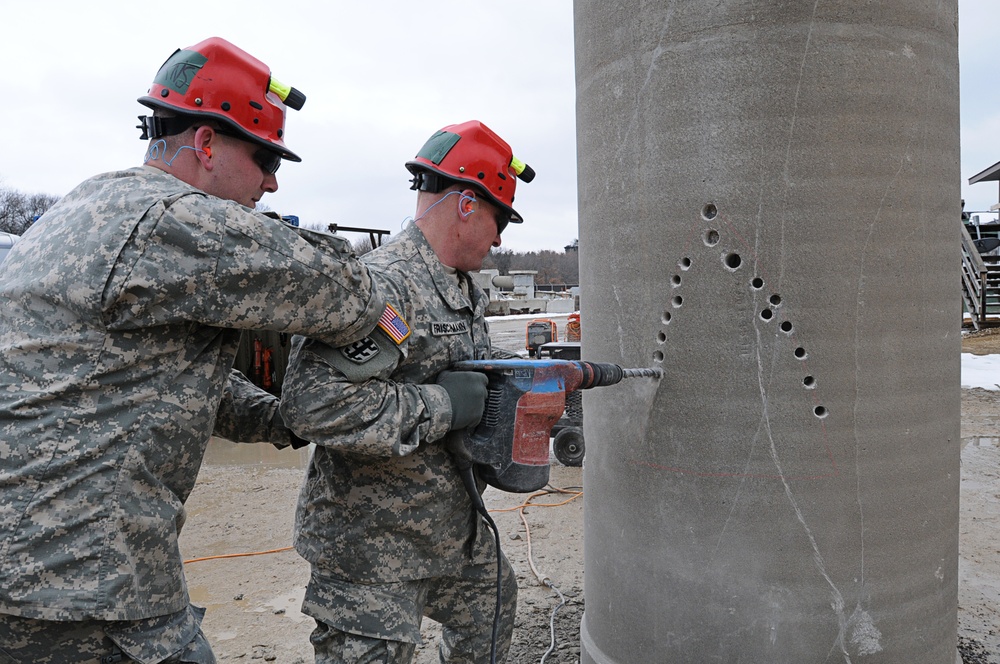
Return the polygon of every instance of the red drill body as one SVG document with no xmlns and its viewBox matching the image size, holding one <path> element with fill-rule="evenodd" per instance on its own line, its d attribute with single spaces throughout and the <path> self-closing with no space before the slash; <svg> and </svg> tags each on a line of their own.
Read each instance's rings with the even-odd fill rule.
<svg viewBox="0 0 1000 664">
<path fill-rule="evenodd" d="M 642 376 L 659 377 L 659 369 L 624 369 L 616 364 L 566 360 L 474 360 L 456 363 L 454 370 L 484 372 L 489 378 L 487 405 L 482 419 L 475 429 L 467 430 L 464 437 L 465 446 L 486 482 L 499 489 L 512 492 L 532 492 L 548 484 L 550 432 L 565 410 L 566 394 L 575 390 L 616 384 L 624 378 Z"/>
</svg>

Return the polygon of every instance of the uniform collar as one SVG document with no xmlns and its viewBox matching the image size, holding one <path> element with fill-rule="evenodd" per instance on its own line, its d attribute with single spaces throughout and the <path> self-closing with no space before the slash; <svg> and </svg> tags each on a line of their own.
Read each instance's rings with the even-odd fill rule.
<svg viewBox="0 0 1000 664">
<path fill-rule="evenodd" d="M 404 236 L 413 241 L 425 264 L 439 294 L 451 309 L 473 308 L 471 298 L 475 297 L 473 281 L 467 273 L 456 269 L 453 274 L 443 265 L 418 226 L 412 223 L 403 232 Z M 458 284 L 457 275 L 468 281 L 470 289 L 470 297 L 466 297 Z"/>
</svg>

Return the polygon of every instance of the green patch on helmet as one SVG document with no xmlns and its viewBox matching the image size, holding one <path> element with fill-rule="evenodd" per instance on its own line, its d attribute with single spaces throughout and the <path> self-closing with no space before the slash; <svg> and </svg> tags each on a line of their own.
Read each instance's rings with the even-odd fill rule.
<svg viewBox="0 0 1000 664">
<path fill-rule="evenodd" d="M 427 141 L 417 154 L 417 157 L 427 159 L 438 166 L 448 153 L 462 137 L 457 134 L 445 131 L 438 131 Z"/>
<path fill-rule="evenodd" d="M 153 81 L 183 96 L 200 70 L 209 59 L 196 51 L 178 49 L 161 67 Z"/>
</svg>

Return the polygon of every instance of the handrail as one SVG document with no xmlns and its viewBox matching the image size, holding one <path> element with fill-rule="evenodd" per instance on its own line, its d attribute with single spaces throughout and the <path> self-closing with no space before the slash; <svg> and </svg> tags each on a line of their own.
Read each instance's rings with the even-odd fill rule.
<svg viewBox="0 0 1000 664">
<path fill-rule="evenodd" d="M 962 247 L 969 256 L 976 272 L 981 273 L 986 271 L 986 266 L 967 229 L 964 223 L 961 225 L 962 235 Z"/>
<path fill-rule="evenodd" d="M 988 269 L 963 222 L 961 229 L 963 297 L 972 317 L 974 327 L 978 330 L 981 323 L 986 322 L 987 276 Z"/>
</svg>

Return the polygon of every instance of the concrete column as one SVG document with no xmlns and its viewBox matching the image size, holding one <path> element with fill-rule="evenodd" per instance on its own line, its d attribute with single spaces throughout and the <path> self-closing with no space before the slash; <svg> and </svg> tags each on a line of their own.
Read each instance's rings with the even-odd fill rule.
<svg viewBox="0 0 1000 664">
<path fill-rule="evenodd" d="M 584 359 L 664 368 L 658 387 L 638 379 L 585 393 L 585 616 L 581 627 L 583 661 L 590 663 L 702 662 L 749 663 L 857 662 L 951 664 L 956 661 L 959 467 L 960 296 L 957 0 L 801 1 L 720 0 L 709 2 L 575 0 Z"/>
</svg>

